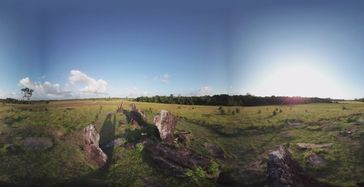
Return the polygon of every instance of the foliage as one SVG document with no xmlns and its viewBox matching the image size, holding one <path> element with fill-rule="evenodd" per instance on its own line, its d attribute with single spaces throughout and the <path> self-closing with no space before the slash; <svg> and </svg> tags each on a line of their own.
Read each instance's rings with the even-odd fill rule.
<svg viewBox="0 0 364 187">
<path fill-rule="evenodd" d="M 223 95 L 205 96 L 199 96 L 201 97 L 195 96 L 190 97 L 182 96 L 178 96 L 176 97 L 172 95 L 167 97 L 167 96 L 142 97 L 135 98 L 135 101 L 142 102 L 167 103 L 172 104 L 199 105 L 211 105 L 234 106 L 251 106 L 274 105 L 279 105 L 296 104 L 319 103 L 330 103 L 333 101 L 328 98 L 316 98 L 294 97 L 277 97 L 273 96 L 269 97 L 262 97 L 250 95 L 231 95 L 221 94 Z M 237 114 L 240 111 L 236 111 Z"/>
</svg>

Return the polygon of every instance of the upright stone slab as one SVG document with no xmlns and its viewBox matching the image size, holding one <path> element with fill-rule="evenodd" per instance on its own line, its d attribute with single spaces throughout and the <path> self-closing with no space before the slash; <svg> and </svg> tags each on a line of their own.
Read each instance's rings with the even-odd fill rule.
<svg viewBox="0 0 364 187">
<path fill-rule="evenodd" d="M 154 118 L 154 122 L 158 129 L 160 134 L 160 138 L 164 141 L 170 144 L 172 144 L 174 141 L 174 133 L 176 125 L 176 118 L 171 113 L 166 110 L 161 110 L 160 115 L 155 116 Z"/>
<path fill-rule="evenodd" d="M 102 167 L 106 164 L 107 158 L 107 156 L 102 150 L 99 146 L 100 136 L 95 127 L 93 124 L 91 124 L 86 127 L 85 127 L 83 131 L 84 149 L 86 156 L 90 161 L 95 163 L 98 167 Z"/>
</svg>

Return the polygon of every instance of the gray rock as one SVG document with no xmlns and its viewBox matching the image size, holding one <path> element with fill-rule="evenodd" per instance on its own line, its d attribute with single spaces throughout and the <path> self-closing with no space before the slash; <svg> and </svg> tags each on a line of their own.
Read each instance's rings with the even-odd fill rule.
<svg viewBox="0 0 364 187">
<path fill-rule="evenodd" d="M 45 150 L 52 147 L 53 145 L 52 139 L 47 137 L 28 137 L 21 141 L 21 146 L 22 144 L 23 149 L 28 150 Z"/>
<path fill-rule="evenodd" d="M 198 167 L 202 168 L 203 170 L 207 171 L 210 166 L 212 162 L 211 160 L 203 156 L 193 152 L 191 150 L 184 147 L 177 147 L 152 141 L 147 139 L 144 143 L 143 156 L 147 158 L 151 163 L 165 174 L 168 175 L 178 177 L 187 177 L 186 172 L 190 169 L 194 169 Z M 206 177 L 214 178 L 218 176 L 209 176 L 209 172 Z"/>
<path fill-rule="evenodd" d="M 121 146 L 125 144 L 126 142 L 127 141 L 123 138 L 118 138 L 110 142 L 103 146 L 102 147 L 103 149 L 107 149 L 109 148 Z"/>
<path fill-rule="evenodd" d="M 105 166 L 107 160 L 107 156 L 102 150 L 99 146 L 100 135 L 99 134 L 96 129 L 94 125 L 91 124 L 84 128 L 83 133 L 84 146 L 83 147 L 86 154 L 87 159 L 98 166 L 98 167 L 102 167 Z"/>
<path fill-rule="evenodd" d="M 154 118 L 154 122 L 157 127 L 160 134 L 160 138 L 167 143 L 172 144 L 174 141 L 174 133 L 177 121 L 176 120 L 175 116 L 174 116 L 169 112 L 166 110 L 161 110 L 160 115 L 155 116 Z"/>
<path fill-rule="evenodd" d="M 218 146 L 214 144 L 210 143 L 205 143 L 204 145 L 207 150 L 214 158 L 223 159 L 225 158 L 225 152 Z"/>
<path fill-rule="evenodd" d="M 312 166 L 317 167 L 322 167 L 326 166 L 326 162 L 327 164 L 326 160 L 319 155 L 315 153 L 310 154 L 307 158 L 308 161 Z"/>
<path fill-rule="evenodd" d="M 268 161 L 267 166 L 267 179 L 264 185 L 266 187 L 310 187 L 308 186 L 322 187 L 331 186 L 326 184 L 322 183 L 311 177 L 306 174 L 299 165 L 297 161 L 294 160 L 288 150 L 284 146 L 280 146 L 278 150 L 270 152 Z"/>
<path fill-rule="evenodd" d="M 302 149 L 306 149 L 319 148 L 327 148 L 332 146 L 332 143 L 315 144 L 311 143 L 297 143 L 296 146 L 297 144 L 298 148 Z"/>
</svg>

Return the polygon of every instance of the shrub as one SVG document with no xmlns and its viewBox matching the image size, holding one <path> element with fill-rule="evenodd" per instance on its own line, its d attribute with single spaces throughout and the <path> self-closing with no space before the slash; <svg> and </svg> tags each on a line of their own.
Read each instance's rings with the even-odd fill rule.
<svg viewBox="0 0 364 187">
<path fill-rule="evenodd" d="M 236 113 L 240 113 L 240 108 L 236 108 L 235 111 Z"/>
<path fill-rule="evenodd" d="M 213 161 L 212 161 L 208 169 L 208 173 L 214 176 L 218 175 L 219 171 L 219 166 L 217 162 Z"/>
</svg>

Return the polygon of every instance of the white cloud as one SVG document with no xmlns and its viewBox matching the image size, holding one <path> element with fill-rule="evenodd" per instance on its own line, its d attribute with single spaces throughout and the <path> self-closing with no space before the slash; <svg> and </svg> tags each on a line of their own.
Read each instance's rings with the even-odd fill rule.
<svg viewBox="0 0 364 187">
<path fill-rule="evenodd" d="M 71 70 L 69 76 L 69 81 L 63 86 L 57 83 L 52 83 L 48 81 L 40 82 L 36 82 L 32 81 L 29 77 L 22 78 L 19 82 L 19 86 L 23 87 L 27 87 L 33 89 L 34 91 L 33 97 L 36 99 L 59 99 L 78 98 L 93 97 L 97 97 L 101 94 L 104 96 L 109 94 L 106 93 L 108 84 L 107 82 L 101 79 L 97 80 L 88 76 L 84 73 L 78 70 Z"/>
<path fill-rule="evenodd" d="M 19 85 L 23 87 L 27 87 L 32 89 L 35 90 L 34 95 L 34 97 L 38 99 L 49 98 L 70 98 L 71 96 L 71 92 L 66 90 L 56 83 L 57 84 L 52 84 L 51 82 L 47 81 L 44 82 L 44 83 L 32 81 L 29 77 L 25 77 L 19 81 Z"/>
<path fill-rule="evenodd" d="M 190 95 L 195 96 L 202 96 L 209 95 L 213 95 L 213 89 L 211 87 L 207 86 L 204 86 L 195 91 L 190 94 Z"/>
<path fill-rule="evenodd" d="M 101 79 L 96 80 L 96 79 L 90 77 L 86 74 L 78 70 L 72 70 L 70 71 L 69 80 L 72 85 L 79 84 L 82 86 L 83 86 L 79 91 L 88 93 L 97 94 L 105 94 L 107 90 L 108 84 L 107 82 Z"/>
<path fill-rule="evenodd" d="M 15 92 L 0 92 L 0 97 L 1 99 L 10 98 L 19 98 L 20 97 L 19 94 L 18 94 Z"/>
<path fill-rule="evenodd" d="M 167 74 L 165 74 L 161 76 L 159 75 L 154 77 L 154 80 L 158 81 L 164 84 L 168 84 L 170 81 L 170 75 L 166 73 Z"/>
</svg>

